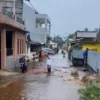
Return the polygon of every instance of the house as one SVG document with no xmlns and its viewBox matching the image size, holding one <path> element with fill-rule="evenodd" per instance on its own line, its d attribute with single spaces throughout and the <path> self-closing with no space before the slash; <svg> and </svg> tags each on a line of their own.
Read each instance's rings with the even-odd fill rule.
<svg viewBox="0 0 100 100">
<path fill-rule="evenodd" d="M 86 48 L 89 48 L 89 50 L 96 51 L 96 52 L 100 52 L 100 44 L 97 40 L 97 37 L 98 31 L 79 31 L 75 32 L 75 33 L 77 41 L 79 38 L 79 44 L 80 42 L 82 46 L 82 50 L 86 50 Z"/>
<path fill-rule="evenodd" d="M 6 10 L 7 9 L 1 6 L 0 7 L 0 69 L 13 71 L 16 68 L 14 67 L 19 67 L 19 57 L 21 57 L 24 53 L 25 55 L 26 50 L 25 52 L 25 45 L 26 45 L 25 41 L 26 35 L 25 24 L 21 17 L 16 17 L 16 19 L 13 13 Z"/>
<path fill-rule="evenodd" d="M 50 41 L 49 46 L 53 48 L 51 49 L 57 48 L 58 44 L 54 42 Z"/>
<path fill-rule="evenodd" d="M 50 37 L 51 23 L 51 21 L 47 14 L 41 14 L 34 8 L 33 8 L 25 3 L 24 3 L 23 7 L 24 5 L 23 14 L 23 19 L 25 20 L 26 26 L 26 30 L 27 30 L 31 33 L 29 33 L 31 41 L 29 44 L 29 41 L 26 47 L 27 55 L 30 56 L 31 56 L 31 54 L 36 46 L 36 45 L 41 44 L 39 47 L 43 45 L 46 45 L 48 37 Z"/>
</svg>

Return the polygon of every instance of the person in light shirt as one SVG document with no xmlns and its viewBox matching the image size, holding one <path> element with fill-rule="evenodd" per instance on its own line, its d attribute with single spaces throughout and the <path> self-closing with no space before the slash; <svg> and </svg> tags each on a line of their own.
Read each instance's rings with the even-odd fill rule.
<svg viewBox="0 0 100 100">
<path fill-rule="evenodd" d="M 51 73 L 51 69 L 52 61 L 49 56 L 49 54 L 47 54 L 47 67 L 48 73 Z"/>
</svg>

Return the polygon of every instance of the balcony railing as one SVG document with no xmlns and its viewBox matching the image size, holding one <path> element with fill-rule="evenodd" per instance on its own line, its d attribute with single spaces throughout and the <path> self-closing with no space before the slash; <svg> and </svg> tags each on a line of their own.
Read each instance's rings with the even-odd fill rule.
<svg viewBox="0 0 100 100">
<path fill-rule="evenodd" d="M 9 56 L 13 55 L 13 49 L 7 49 L 6 51 L 6 55 Z"/>
<path fill-rule="evenodd" d="M 2 10 L 3 14 L 9 17 L 10 17 L 10 18 L 15 20 L 21 24 L 25 25 L 25 23 L 22 18 L 16 17 L 15 19 L 15 15 L 11 12 L 9 12 L 4 8 L 2 8 Z"/>
<path fill-rule="evenodd" d="M 20 23 L 21 24 L 25 25 L 25 23 L 21 18 L 17 17 L 16 16 L 16 21 Z"/>
<path fill-rule="evenodd" d="M 5 8 L 2 8 L 2 10 L 3 14 L 11 18 L 11 19 L 15 19 L 13 13 L 12 12 L 8 12 Z"/>
</svg>

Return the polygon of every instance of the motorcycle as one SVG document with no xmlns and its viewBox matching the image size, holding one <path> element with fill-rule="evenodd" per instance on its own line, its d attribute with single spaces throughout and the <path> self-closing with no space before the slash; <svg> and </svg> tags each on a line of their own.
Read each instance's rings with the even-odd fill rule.
<svg viewBox="0 0 100 100">
<path fill-rule="evenodd" d="M 25 58 L 23 57 L 22 56 L 19 60 L 19 62 L 21 67 L 20 68 L 23 74 L 24 73 L 27 71 L 27 68 L 25 64 Z"/>
</svg>

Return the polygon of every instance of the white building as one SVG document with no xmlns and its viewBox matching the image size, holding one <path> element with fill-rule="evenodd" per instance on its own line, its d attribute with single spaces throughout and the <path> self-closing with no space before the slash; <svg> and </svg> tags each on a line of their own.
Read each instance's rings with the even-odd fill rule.
<svg viewBox="0 0 100 100">
<path fill-rule="evenodd" d="M 57 48 L 58 44 L 54 42 L 50 41 L 49 45 L 52 46 L 53 50 L 55 48 Z"/>
<path fill-rule="evenodd" d="M 32 41 L 38 42 L 42 44 L 46 44 L 47 37 L 50 36 L 51 23 L 50 19 L 47 14 L 41 14 L 34 8 L 33 8 L 25 3 L 24 2 L 23 8 L 24 6 L 23 13 L 23 18 L 25 21 L 26 27 L 26 31 L 27 29 L 30 33 L 30 37 Z M 27 52 L 30 57 L 30 45 L 27 45 Z"/>
</svg>

